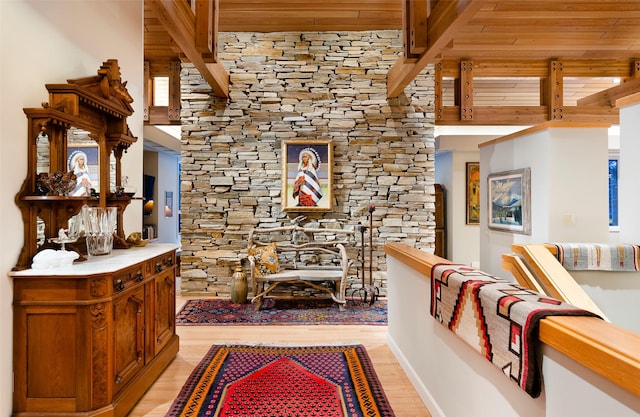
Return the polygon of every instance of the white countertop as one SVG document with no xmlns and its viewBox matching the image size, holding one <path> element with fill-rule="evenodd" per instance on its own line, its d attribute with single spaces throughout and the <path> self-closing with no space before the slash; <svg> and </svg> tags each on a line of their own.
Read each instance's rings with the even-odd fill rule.
<svg viewBox="0 0 640 417">
<path fill-rule="evenodd" d="M 15 277 L 42 276 L 83 276 L 100 273 L 107 273 L 114 272 L 178 248 L 178 245 L 165 243 L 152 243 L 142 247 L 134 247 L 127 249 L 114 249 L 111 254 L 96 256 L 88 256 L 86 261 L 75 263 L 70 266 L 65 266 L 52 268 L 36 269 L 27 269 L 19 271 L 11 271 L 8 276 Z"/>
</svg>

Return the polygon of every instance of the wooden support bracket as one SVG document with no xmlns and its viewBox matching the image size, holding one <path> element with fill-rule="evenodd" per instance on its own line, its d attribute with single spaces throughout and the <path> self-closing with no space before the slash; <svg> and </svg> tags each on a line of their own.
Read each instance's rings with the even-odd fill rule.
<svg viewBox="0 0 640 417">
<path fill-rule="evenodd" d="M 563 66 L 562 62 L 553 60 L 550 64 L 549 83 L 548 87 L 550 92 L 548 96 L 549 104 L 548 106 L 549 110 L 549 121 L 558 121 L 563 119 Z"/>
<path fill-rule="evenodd" d="M 473 77 L 473 61 L 460 61 L 460 121 L 469 121 L 473 120 Z"/>
</svg>

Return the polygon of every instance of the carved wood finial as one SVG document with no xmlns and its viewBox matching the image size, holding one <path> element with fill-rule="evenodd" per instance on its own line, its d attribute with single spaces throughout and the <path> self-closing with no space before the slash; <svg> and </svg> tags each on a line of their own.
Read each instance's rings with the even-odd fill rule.
<svg viewBox="0 0 640 417">
<path fill-rule="evenodd" d="M 109 99 L 112 95 L 121 100 L 127 103 L 131 103 L 134 101 L 126 88 L 127 82 L 122 83 L 120 70 L 117 59 L 109 59 L 103 63 L 98 71 L 98 75 L 102 77 L 100 81 L 100 90 L 104 98 Z"/>
</svg>

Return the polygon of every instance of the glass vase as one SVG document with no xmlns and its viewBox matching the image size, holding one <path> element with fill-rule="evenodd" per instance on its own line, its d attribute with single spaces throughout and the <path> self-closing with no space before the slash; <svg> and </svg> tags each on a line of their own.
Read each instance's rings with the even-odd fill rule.
<svg viewBox="0 0 640 417">
<path fill-rule="evenodd" d="M 117 207 L 84 207 L 82 212 L 86 238 L 87 249 L 89 256 L 104 255 L 111 253 L 113 246 L 113 235 L 116 229 L 117 217 Z"/>
</svg>

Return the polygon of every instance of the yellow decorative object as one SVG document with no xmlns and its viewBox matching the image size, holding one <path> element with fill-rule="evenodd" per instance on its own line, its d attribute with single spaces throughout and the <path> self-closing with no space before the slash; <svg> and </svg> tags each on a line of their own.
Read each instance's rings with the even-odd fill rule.
<svg viewBox="0 0 640 417">
<path fill-rule="evenodd" d="M 273 242 L 263 247 L 255 248 L 248 248 L 248 255 L 255 259 L 255 271 L 258 276 L 269 275 L 279 272 L 279 260 L 278 260 L 276 243 Z"/>
<path fill-rule="evenodd" d="M 143 240 L 142 238 L 142 234 L 139 232 L 133 232 L 127 237 L 126 242 L 133 246 L 140 247 L 145 246 L 148 242 L 148 240 Z"/>
</svg>

